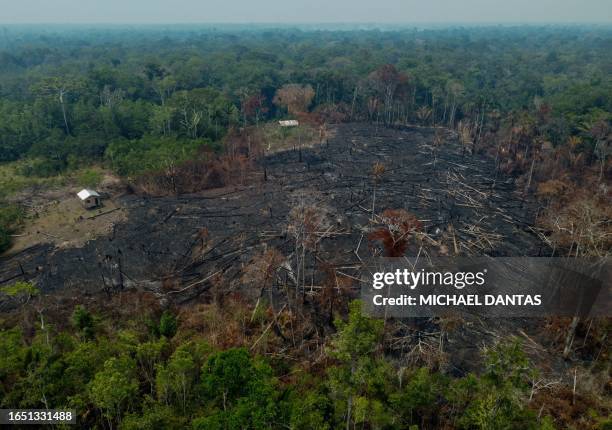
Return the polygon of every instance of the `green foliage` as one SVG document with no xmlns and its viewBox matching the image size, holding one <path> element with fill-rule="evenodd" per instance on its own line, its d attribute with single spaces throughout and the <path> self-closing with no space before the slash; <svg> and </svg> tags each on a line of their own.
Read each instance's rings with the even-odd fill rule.
<svg viewBox="0 0 612 430">
<path fill-rule="evenodd" d="M 416 425 L 424 421 L 435 421 L 435 411 L 440 408 L 443 401 L 443 397 L 448 383 L 447 379 L 438 373 L 432 372 L 425 368 L 421 368 L 401 377 L 407 380 L 398 391 L 390 396 L 390 403 L 403 425 Z"/>
<path fill-rule="evenodd" d="M 79 332 L 83 338 L 88 339 L 92 339 L 95 333 L 94 328 L 95 322 L 93 317 L 91 313 L 85 309 L 82 305 L 78 305 L 75 309 L 72 315 L 72 322 L 75 327 Z"/>
<path fill-rule="evenodd" d="M 71 407 L 76 409 L 79 415 L 86 415 L 91 405 L 90 395 L 87 390 L 87 386 L 91 382 L 98 371 L 102 369 L 105 362 L 112 356 L 118 353 L 115 349 L 113 344 L 107 340 L 103 339 L 98 341 L 85 340 L 76 344 L 75 347 L 64 353 L 62 359 L 64 370 L 62 377 L 65 386 L 59 399 L 60 403 L 69 404 Z"/>
<path fill-rule="evenodd" d="M 257 369 L 250 357 L 246 349 L 231 349 L 213 355 L 209 357 L 202 371 L 202 385 L 203 391 L 208 398 L 215 402 L 219 402 L 216 406 L 225 407 L 232 406 L 238 399 L 248 394 L 250 389 L 249 384 L 253 378 L 258 379 L 261 375 L 255 371 L 263 372 L 265 374 L 270 370 L 264 366 Z"/>
<path fill-rule="evenodd" d="M 308 430 L 312 429 L 323 430 L 332 430 L 333 405 L 328 396 L 318 391 L 313 390 L 305 393 L 298 392 L 294 393 L 294 397 L 291 402 L 292 407 L 290 420 L 292 429 L 299 430 Z"/>
<path fill-rule="evenodd" d="M 20 331 L 14 327 L 13 329 L 0 331 L 0 395 L 2 399 L 1 404 L 5 407 L 10 407 L 6 403 L 5 399 L 9 393 L 13 388 L 21 376 L 28 349 L 24 345 Z"/>
<path fill-rule="evenodd" d="M 468 429 L 513 429 L 518 427 L 526 429 L 539 429 L 540 425 L 533 412 L 524 407 L 524 400 L 528 390 L 528 379 L 532 374 L 530 363 L 522 349 L 522 345 L 518 339 L 511 339 L 485 351 L 486 370 L 482 378 L 477 378 L 473 375 L 458 381 L 451 386 L 451 400 L 464 411 L 459 420 L 460 427 Z"/>
<path fill-rule="evenodd" d="M 60 186 L 65 184 L 66 177 L 60 175 L 46 178 L 27 176 L 22 174 L 31 161 L 25 159 L 5 164 L 0 164 L 0 209 L 10 205 L 4 203 L 3 199 L 30 187 L 46 188 L 53 186 Z"/>
<path fill-rule="evenodd" d="M 120 430 L 155 430 L 159 429 L 170 430 L 181 430 L 187 428 L 188 424 L 183 416 L 177 415 L 173 409 L 169 406 L 161 405 L 154 401 L 150 400 L 145 403 L 142 413 L 133 413 L 126 416 L 122 421 L 120 426 Z"/>
<path fill-rule="evenodd" d="M 36 158 L 31 160 L 20 169 L 20 174 L 27 177 L 48 178 L 59 175 L 61 173 L 67 168 L 67 161 L 59 159 L 40 158 Z"/>
<path fill-rule="evenodd" d="M 347 323 L 338 318 L 335 323 L 338 331 L 333 343 L 333 350 L 332 355 L 338 359 L 341 364 L 329 369 L 329 380 L 328 384 L 331 396 L 334 400 L 335 418 L 340 423 L 342 415 L 348 417 L 347 421 L 359 426 L 368 425 L 374 428 L 382 428 L 391 422 L 392 418 L 388 412 L 388 394 L 392 390 L 390 365 L 378 357 L 377 350 L 383 335 L 383 322 L 363 315 L 361 301 L 352 301 L 349 306 L 349 314 Z"/>
<path fill-rule="evenodd" d="M 347 362 L 354 362 L 362 357 L 372 355 L 375 351 L 381 339 L 383 331 L 383 323 L 382 321 L 369 318 L 362 314 L 362 303 L 359 301 L 354 301 L 350 304 L 348 322 L 336 318 L 335 324 L 338 331 L 338 334 L 334 341 L 334 355 L 340 360 Z"/>
<path fill-rule="evenodd" d="M 612 418 L 608 417 L 604 418 L 600 418 L 598 423 L 596 424 L 595 429 L 598 430 L 612 430 Z M 554 430 L 554 428 L 551 423 L 550 425 L 549 423 L 549 427 L 544 428 L 543 426 L 542 430 L 550 430 L 548 429 Z"/>
<path fill-rule="evenodd" d="M 160 319 L 159 326 L 159 334 L 168 338 L 172 338 L 176 334 L 177 328 L 177 321 L 175 316 L 171 312 L 166 310 L 163 313 Z"/>
<path fill-rule="evenodd" d="M 0 287 L 0 291 L 5 294 L 11 297 L 17 297 L 21 296 L 30 297 L 38 295 L 40 291 L 31 283 L 22 281 L 18 281 L 10 285 L 2 287 Z"/>
<path fill-rule="evenodd" d="M 168 341 L 164 336 L 160 339 L 141 343 L 137 345 L 135 353 L 136 359 L 143 374 L 146 380 L 149 384 L 151 393 L 152 393 L 155 385 L 155 380 L 156 370 L 166 352 L 169 347 Z"/>
<path fill-rule="evenodd" d="M 10 236 L 17 230 L 23 219 L 24 215 L 21 208 L 15 205 L 5 204 L 0 200 L 0 253 L 6 251 L 10 246 L 12 241 Z"/>
<path fill-rule="evenodd" d="M 127 323 L 128 328 L 111 329 L 119 321 L 98 321 L 99 332 L 95 338 L 84 338 L 81 332 L 92 325 L 93 317 L 80 306 L 74 312 L 74 333 L 56 333 L 38 328 L 35 336 L 25 341 L 19 329 L 0 330 L 0 407 L 45 408 L 45 404 L 76 409 L 81 428 L 160 429 L 179 429 L 260 430 L 283 427 L 299 430 L 328 430 L 348 427 L 388 430 L 427 428 L 504 429 L 553 430 L 553 422 L 547 417 L 538 418 L 528 407 L 530 364 L 517 340 L 511 339 L 485 350 L 483 373 L 454 378 L 426 368 L 407 368 L 398 373 L 378 349 L 382 334 L 380 322 L 362 314 L 360 302 L 352 302 L 347 322 L 337 321 L 339 329 L 333 343 L 333 363 L 324 373 L 294 372 L 290 380 L 282 382 L 275 376 L 278 371 L 261 358 L 251 356 L 247 349 L 239 348 L 216 351 L 199 339 L 184 340 L 184 333 L 178 333 L 173 340 L 151 336 L 144 324 Z M 591 421 L 596 428 L 607 428 L 606 420 L 593 412 Z M 287 375 L 287 370 L 281 365 L 280 374 Z M 353 346 L 348 341 L 351 336 L 357 341 Z"/>
<path fill-rule="evenodd" d="M 152 170 L 158 170 L 167 168 L 173 164 L 190 159 L 195 156 L 197 150 L 203 146 L 210 145 L 209 141 L 204 139 L 188 140 L 165 137 L 146 136 L 138 140 L 117 139 L 111 142 L 105 152 L 105 157 L 112 168 L 122 175 L 133 175 Z"/>
<path fill-rule="evenodd" d="M 316 88 L 311 109 L 320 112 L 331 110 L 354 119 L 373 119 L 369 100 L 377 98 L 381 115 L 389 114 L 390 106 L 400 105 L 408 118 L 414 121 L 419 107 L 432 107 L 431 120 L 448 124 L 448 111 L 453 109 L 453 121 L 468 117 L 481 107 L 502 113 L 525 112 L 535 116 L 534 99 L 551 108 L 548 117 L 537 126 L 544 139 L 556 143 L 564 142 L 570 134 L 585 135 L 580 126 L 599 117 L 609 122 L 612 109 L 612 81 L 608 72 L 609 31 L 605 28 L 512 27 L 441 28 L 424 32 L 406 28 L 383 32 L 350 30 L 317 32 L 291 29 L 235 31 L 203 29 L 166 29 L 162 37 L 152 36 L 156 30 L 133 29 L 130 34 L 117 30 L 87 33 L 64 30 L 41 37 L 37 29 L 20 30 L 9 52 L 0 52 L 0 162 L 36 157 L 24 171 L 30 175 L 50 177 L 66 169 L 106 159 L 119 173 L 131 175 L 190 157 L 193 149 L 211 141 L 220 142 L 228 129 L 272 119 L 281 112 L 271 103 L 277 90 L 292 85 Z M 377 80 L 380 76 L 409 77 L 399 82 L 390 101 Z M 115 49 L 117 40 L 121 40 L 121 49 Z M 142 164 L 137 157 L 143 152 Z"/>
<path fill-rule="evenodd" d="M 278 399 L 277 383 L 272 374 L 272 369 L 266 364 L 251 358 L 245 349 L 231 349 L 210 355 L 202 370 L 201 384 L 203 395 L 211 412 L 209 416 L 197 418 L 193 421 L 193 429 L 266 429 L 273 425 L 280 413 Z"/>
<path fill-rule="evenodd" d="M 130 358 L 126 356 L 121 356 L 116 358 L 112 357 L 105 362 L 103 369 L 96 374 L 93 380 L 88 386 L 91 401 L 101 410 L 103 414 L 110 422 L 114 420 L 120 419 L 122 414 L 133 402 L 138 392 L 138 382 L 136 378 L 136 369 L 135 362 Z"/>
<path fill-rule="evenodd" d="M 192 388 L 195 384 L 198 370 L 193 356 L 187 347 L 180 347 L 174 352 L 165 366 L 157 366 L 157 372 L 156 385 L 159 398 L 166 404 L 171 404 L 178 405 L 183 412 L 185 412 L 193 394 Z"/>
<path fill-rule="evenodd" d="M 485 350 L 485 360 L 486 366 L 485 377 L 490 379 L 493 384 L 498 386 L 508 384 L 517 388 L 526 388 L 530 377 L 533 376 L 533 370 L 528 359 L 523 350 L 522 342 L 517 338 L 513 338 L 503 342 L 499 343 L 492 348 Z"/>
<path fill-rule="evenodd" d="M 95 188 L 102 180 L 102 174 L 99 170 L 91 169 L 84 169 L 78 173 L 76 179 L 79 184 L 84 187 Z"/>
</svg>

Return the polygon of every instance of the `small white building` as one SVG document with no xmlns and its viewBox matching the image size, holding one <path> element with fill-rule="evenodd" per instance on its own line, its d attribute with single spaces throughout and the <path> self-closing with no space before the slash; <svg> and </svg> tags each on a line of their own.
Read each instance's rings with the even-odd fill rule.
<svg viewBox="0 0 612 430">
<path fill-rule="evenodd" d="M 96 191 L 86 188 L 77 193 L 77 195 L 85 208 L 90 209 L 100 206 L 101 201 L 101 197 Z"/>
<path fill-rule="evenodd" d="M 294 127 L 299 126 L 299 124 L 298 120 L 281 120 L 280 119 L 279 124 L 281 127 Z"/>
</svg>

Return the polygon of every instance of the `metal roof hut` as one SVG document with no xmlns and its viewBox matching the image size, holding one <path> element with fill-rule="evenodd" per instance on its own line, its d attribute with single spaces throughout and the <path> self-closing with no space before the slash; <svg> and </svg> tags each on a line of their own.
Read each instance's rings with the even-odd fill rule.
<svg viewBox="0 0 612 430">
<path fill-rule="evenodd" d="M 281 127 L 294 127 L 299 126 L 299 121 L 295 120 L 281 120 L 280 119 L 279 124 Z"/>
<path fill-rule="evenodd" d="M 77 195 L 81 201 L 83 205 L 87 209 L 92 209 L 100 206 L 101 201 L 101 197 L 96 191 L 86 188 L 77 193 Z"/>
</svg>

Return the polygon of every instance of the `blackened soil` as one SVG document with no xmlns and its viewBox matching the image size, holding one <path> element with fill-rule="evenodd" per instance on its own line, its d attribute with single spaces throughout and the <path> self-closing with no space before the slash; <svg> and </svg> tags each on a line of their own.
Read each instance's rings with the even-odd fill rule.
<svg viewBox="0 0 612 430">
<path fill-rule="evenodd" d="M 420 219 L 429 238 L 421 243 L 428 253 L 518 256 L 539 254 L 543 246 L 529 228 L 534 219 L 534 211 L 523 201 L 510 180 L 495 174 L 493 161 L 483 156 L 464 153 L 453 132 L 423 128 L 390 129 L 367 124 L 338 125 L 332 138 L 317 147 L 271 154 L 238 186 L 178 197 L 150 198 L 133 195 L 121 197 L 121 203 L 128 211 L 128 221 L 115 226 L 111 235 L 91 240 L 81 248 L 55 249 L 48 245 L 37 246 L 0 261 L 0 285 L 22 279 L 35 281 L 39 289 L 46 293 L 69 290 L 74 294 L 92 294 L 130 288 L 152 291 L 162 296 L 191 300 L 207 289 L 211 275 L 220 273 L 233 289 L 245 264 L 265 246 L 276 248 L 288 258 L 287 268 L 290 272 L 295 240 L 287 231 L 290 210 L 300 205 L 315 206 L 325 213 L 325 231 L 319 232 L 316 256 L 311 255 L 306 263 L 312 279 L 320 261 L 330 264 L 347 273 L 356 275 L 360 258 L 371 256 L 377 249 L 366 237 L 374 227 L 372 209 L 379 215 L 384 209 L 406 209 Z M 372 175 L 373 163 L 383 163 L 385 172 L 377 179 Z M 443 134 L 443 144 L 435 152 L 433 144 L 435 132 Z M 408 250 L 409 255 L 419 251 L 415 242 Z"/>
</svg>

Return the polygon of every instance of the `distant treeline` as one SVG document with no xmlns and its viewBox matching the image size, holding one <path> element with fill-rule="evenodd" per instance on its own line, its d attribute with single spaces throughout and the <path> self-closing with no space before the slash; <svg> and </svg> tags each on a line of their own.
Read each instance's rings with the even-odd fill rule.
<svg viewBox="0 0 612 430">
<path fill-rule="evenodd" d="M 612 110 L 612 31 L 606 27 L 503 27 L 341 31 L 308 31 L 287 29 L 168 27 L 94 27 L 89 30 L 58 26 L 43 30 L 36 27 L 6 27 L 0 34 L 4 47 L 0 52 L 0 161 L 32 158 L 26 174 L 51 175 L 82 163 L 104 161 L 122 175 L 163 167 L 166 162 L 190 158 L 197 147 L 222 140 L 228 129 L 251 125 L 286 114 L 288 106 L 273 102 L 278 90 L 289 83 L 313 90 L 305 110 L 320 114 L 323 121 L 366 120 L 385 122 L 416 122 L 454 127 L 462 121 L 490 123 L 490 113 L 535 112 L 544 104 L 550 107 L 552 119 L 546 129 L 546 139 L 555 144 L 563 143 L 586 123 L 609 121 Z"/>
</svg>

